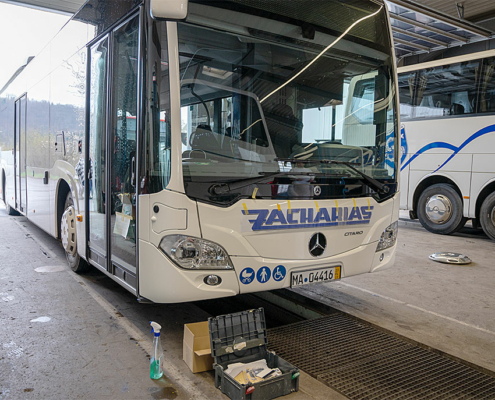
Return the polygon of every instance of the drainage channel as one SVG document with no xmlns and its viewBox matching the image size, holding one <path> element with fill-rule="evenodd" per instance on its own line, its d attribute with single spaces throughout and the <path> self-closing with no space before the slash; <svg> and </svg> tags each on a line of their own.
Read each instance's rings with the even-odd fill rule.
<svg viewBox="0 0 495 400">
<path fill-rule="evenodd" d="M 316 302 L 309 303 L 306 298 L 288 291 L 281 291 L 274 296 L 283 298 L 276 303 L 295 302 L 291 309 L 296 310 L 303 303 L 311 312 L 328 315 L 318 318 L 301 321 L 269 329 L 268 334 L 268 343 L 270 349 L 305 372 L 352 400 L 415 399 L 419 400 L 444 399 L 495 399 L 495 377 L 491 372 L 472 365 L 435 350 L 430 349 L 352 316 L 333 309 L 318 309 Z"/>
</svg>

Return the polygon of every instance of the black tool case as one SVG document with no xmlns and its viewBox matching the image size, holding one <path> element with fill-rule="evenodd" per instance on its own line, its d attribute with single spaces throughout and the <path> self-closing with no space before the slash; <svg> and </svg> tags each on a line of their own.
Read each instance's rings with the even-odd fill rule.
<svg viewBox="0 0 495 400">
<path fill-rule="evenodd" d="M 278 356 L 274 353 L 267 350 L 267 332 L 263 307 L 258 309 L 245 311 L 237 313 L 219 316 L 208 319 L 212 355 L 214 359 L 215 381 L 215 386 L 232 399 L 237 400 L 267 400 L 292 393 L 299 390 L 299 370 L 295 367 Z M 230 376 L 223 373 L 231 363 L 248 363 L 265 358 L 269 368 L 280 368 L 282 376 L 266 379 L 265 381 L 243 385 Z M 255 387 L 251 394 L 246 394 L 247 389 L 252 390 L 251 386 Z"/>
</svg>

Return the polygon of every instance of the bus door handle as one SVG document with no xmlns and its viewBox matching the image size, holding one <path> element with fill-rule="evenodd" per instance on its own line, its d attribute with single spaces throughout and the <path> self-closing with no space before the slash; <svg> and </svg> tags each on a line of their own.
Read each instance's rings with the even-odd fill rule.
<svg viewBox="0 0 495 400">
<path fill-rule="evenodd" d="M 136 158 L 134 155 L 131 160 L 131 186 L 134 187 L 136 186 Z"/>
</svg>

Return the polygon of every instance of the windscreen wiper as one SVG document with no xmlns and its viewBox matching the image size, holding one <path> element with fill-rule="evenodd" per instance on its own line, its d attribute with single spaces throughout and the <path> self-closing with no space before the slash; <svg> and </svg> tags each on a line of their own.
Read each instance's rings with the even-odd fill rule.
<svg viewBox="0 0 495 400">
<path fill-rule="evenodd" d="M 286 172 L 276 172 L 274 173 L 264 174 L 261 176 L 256 177 L 241 179 L 237 180 L 226 183 L 217 183 L 212 185 L 208 190 L 211 193 L 217 195 L 223 194 L 245 187 L 261 182 L 269 178 L 274 177 L 281 175 L 286 174 Z"/>
<path fill-rule="evenodd" d="M 330 174 L 310 172 L 300 172 L 282 171 L 284 172 L 266 173 L 260 172 L 261 176 L 249 178 L 241 179 L 229 182 L 223 183 L 215 183 L 207 190 L 211 193 L 217 195 L 223 194 L 258 183 L 273 177 L 282 176 L 309 176 L 322 177 L 341 176 L 341 174 Z"/>
<path fill-rule="evenodd" d="M 277 158 L 276 161 L 284 162 L 299 163 L 311 163 L 330 164 L 334 164 L 338 165 L 341 164 L 346 166 L 361 176 L 366 184 L 376 191 L 381 194 L 385 194 L 389 192 L 389 187 L 376 180 L 370 176 L 356 169 L 353 165 L 358 166 L 362 163 L 351 162 L 332 160 L 327 160 L 325 159 L 321 160 L 317 160 L 293 158 Z"/>
<path fill-rule="evenodd" d="M 328 160 L 321 160 L 320 163 L 327 164 L 345 165 L 346 166 L 361 176 L 365 183 L 380 194 L 385 194 L 389 192 L 389 187 L 368 175 L 356 169 L 353 165 L 362 165 L 359 163 L 353 163 L 344 161 Z"/>
</svg>

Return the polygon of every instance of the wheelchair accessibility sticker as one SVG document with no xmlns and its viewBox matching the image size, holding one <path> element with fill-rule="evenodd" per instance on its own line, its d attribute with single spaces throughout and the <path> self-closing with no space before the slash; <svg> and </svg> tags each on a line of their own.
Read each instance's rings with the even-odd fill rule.
<svg viewBox="0 0 495 400">
<path fill-rule="evenodd" d="M 286 270 L 284 266 L 280 265 L 276 267 L 273 273 L 273 279 L 278 282 L 279 282 L 285 278 L 286 274 Z"/>
</svg>

